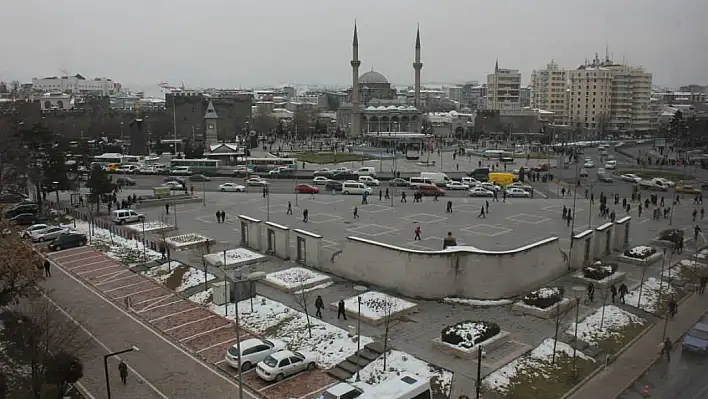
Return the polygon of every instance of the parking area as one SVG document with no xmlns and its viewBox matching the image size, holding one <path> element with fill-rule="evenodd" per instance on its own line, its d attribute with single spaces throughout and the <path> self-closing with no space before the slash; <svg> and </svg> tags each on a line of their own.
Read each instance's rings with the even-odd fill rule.
<svg viewBox="0 0 708 399">
<path fill-rule="evenodd" d="M 82 247 L 52 253 L 48 256 L 53 262 L 99 290 L 104 295 L 122 305 L 128 307 L 138 316 L 176 343 L 235 378 L 237 374 L 236 370 L 228 366 L 224 360 L 226 350 L 237 342 L 235 325 L 230 321 L 189 300 L 185 299 L 147 277 L 133 272 L 121 263 L 90 247 Z M 252 370 L 245 372 L 243 378 L 248 387 L 274 399 L 298 397 L 307 398 L 331 385 L 336 381 L 322 370 L 317 369 L 295 375 L 277 383 L 268 383 L 259 379 Z M 248 331 L 240 329 L 240 339 L 244 340 L 256 336 Z"/>
</svg>

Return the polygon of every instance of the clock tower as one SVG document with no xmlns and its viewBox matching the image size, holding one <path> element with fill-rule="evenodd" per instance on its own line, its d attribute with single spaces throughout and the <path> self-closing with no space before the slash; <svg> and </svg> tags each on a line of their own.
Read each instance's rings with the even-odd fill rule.
<svg viewBox="0 0 708 399">
<path fill-rule="evenodd" d="M 211 145 L 218 143 L 218 115 L 216 111 L 212 101 L 210 99 L 204 116 L 205 122 L 205 134 L 206 148 Z"/>
</svg>

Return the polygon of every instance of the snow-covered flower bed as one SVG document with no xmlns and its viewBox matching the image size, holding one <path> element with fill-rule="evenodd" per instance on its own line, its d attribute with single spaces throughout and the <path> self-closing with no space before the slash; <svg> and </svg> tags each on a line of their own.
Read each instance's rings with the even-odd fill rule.
<svg viewBox="0 0 708 399">
<path fill-rule="evenodd" d="M 142 241 L 128 239 L 112 234 L 110 230 L 103 229 L 95 226 L 92 228 L 93 234 L 89 234 L 89 223 L 77 219 L 75 230 L 86 235 L 88 238 L 90 235 L 90 245 L 114 259 L 116 259 L 127 265 L 133 265 L 143 262 L 147 262 L 161 258 L 161 254 L 143 246 Z"/>
<path fill-rule="evenodd" d="M 212 280 L 216 277 L 209 273 L 205 274 L 203 270 L 198 270 L 176 261 L 171 262 L 151 268 L 141 273 L 155 280 L 159 283 L 177 292 L 181 292 L 188 289 L 204 283 Z"/>
<path fill-rule="evenodd" d="M 308 312 L 312 312 L 309 317 L 311 327 L 312 337 L 309 336 L 306 314 L 277 302 L 258 295 L 253 301 L 254 311 L 252 312 L 249 300 L 239 302 L 240 323 L 242 327 L 268 338 L 280 339 L 286 342 L 290 350 L 300 350 L 313 351 L 319 353 L 318 366 L 324 369 L 332 367 L 356 352 L 357 344 L 357 337 L 350 337 L 346 331 L 314 317 L 314 304 L 309 304 Z M 225 315 L 225 305 L 218 306 L 209 304 L 213 311 L 221 315 Z M 228 318 L 233 319 L 235 315 L 235 304 L 228 304 Z M 361 347 L 374 341 L 371 338 L 361 335 Z"/>
<path fill-rule="evenodd" d="M 592 265 L 584 267 L 582 271 L 584 277 L 589 279 L 596 280 L 602 280 L 606 278 L 615 273 L 618 269 L 617 263 L 605 264 L 599 261 L 595 261 Z"/>
<path fill-rule="evenodd" d="M 624 256 L 631 258 L 640 259 L 645 259 L 657 253 L 657 250 L 654 248 L 646 246 L 637 246 L 629 249 L 624 252 Z"/>
<path fill-rule="evenodd" d="M 661 276 L 665 281 L 673 282 L 680 281 L 691 283 L 697 283 L 701 275 L 706 272 L 707 264 L 693 260 L 683 259 L 671 267 L 664 270 Z"/>
<path fill-rule="evenodd" d="M 477 307 L 487 307 L 508 305 L 512 303 L 513 301 L 509 299 L 489 300 L 470 299 L 464 298 L 450 297 L 446 297 L 443 301 L 449 304 L 459 304 L 472 306 Z"/>
<path fill-rule="evenodd" d="M 637 336 L 644 328 L 646 322 L 645 320 L 614 305 L 605 305 L 604 312 L 602 307 L 586 317 L 578 323 L 577 334 L 579 340 L 587 343 L 588 345 L 601 348 L 603 352 L 608 354 L 615 353 Z M 575 322 L 566 330 L 566 334 L 573 336 L 575 333 Z"/>
<path fill-rule="evenodd" d="M 637 287 L 625 297 L 626 304 L 632 306 L 636 307 L 650 313 L 654 313 L 659 314 L 666 310 L 667 303 L 671 296 L 677 293 L 676 289 L 666 282 L 661 283 L 659 279 L 651 277 L 645 281 L 641 290 L 641 298 L 639 294 L 640 290 L 639 286 Z"/>
<path fill-rule="evenodd" d="M 204 257 L 209 264 L 220 267 L 224 267 L 224 260 L 227 268 L 254 263 L 266 257 L 265 256 L 245 248 L 234 248 L 236 249 L 227 250 L 224 255 L 224 251 L 209 254 Z"/>
<path fill-rule="evenodd" d="M 572 373 L 573 355 L 573 348 L 569 345 L 559 341 L 556 344 L 556 360 L 552 363 L 554 343 L 553 338 L 546 338 L 539 346 L 488 375 L 483 381 L 488 390 L 494 391 L 501 397 L 525 397 L 529 390 L 533 388 L 534 398 L 561 398 L 574 384 L 569 377 Z M 579 371 L 577 381 L 581 380 L 596 367 L 593 359 L 580 351 L 576 351 L 577 367 Z"/>
<path fill-rule="evenodd" d="M 359 313 L 359 296 L 361 299 L 361 315 L 362 319 L 374 324 L 385 321 L 387 317 L 393 319 L 399 316 L 417 311 L 417 304 L 384 293 L 373 291 L 368 291 L 356 296 L 345 299 L 345 312 L 353 317 L 358 317 Z M 337 309 L 337 303 L 333 303 L 330 307 Z"/>
<path fill-rule="evenodd" d="M 427 380 L 431 380 L 431 386 L 433 393 L 433 397 L 449 397 L 452 383 L 453 373 L 447 370 L 439 368 L 417 358 L 407 353 L 395 350 L 390 350 L 387 355 L 386 370 L 383 369 L 383 355 L 381 355 L 375 360 L 360 370 L 361 382 L 355 383 L 356 376 L 351 377 L 348 382 L 362 388 L 367 392 L 375 393 L 376 397 L 385 398 L 395 396 L 395 392 L 387 392 L 382 390 L 381 383 L 394 378 L 400 378 L 400 374 L 405 373 L 413 374 Z"/>
<path fill-rule="evenodd" d="M 316 285 L 319 285 L 332 280 L 330 276 L 301 267 L 293 267 L 281 271 L 269 273 L 263 282 L 281 290 L 288 292 L 309 288 Z"/>
<path fill-rule="evenodd" d="M 528 306 L 533 306 L 542 309 L 546 309 L 559 302 L 563 299 L 564 291 L 563 287 L 543 287 L 534 291 L 533 291 L 522 298 L 523 303 Z"/>
<path fill-rule="evenodd" d="M 700 260 L 704 260 L 708 259 L 708 248 L 703 248 L 695 253 L 694 256 L 696 259 Z"/>
<path fill-rule="evenodd" d="M 174 226 L 160 221 L 146 221 L 145 223 L 129 224 L 125 225 L 124 227 L 137 232 L 142 233 L 143 229 L 144 224 L 144 232 L 151 232 L 165 230 L 169 230 L 174 229 Z"/>
<path fill-rule="evenodd" d="M 473 321 L 469 320 L 458 323 L 454 325 L 445 327 L 442 331 L 441 336 L 442 342 L 463 348 L 469 349 L 482 342 L 495 336 L 501 331 L 499 326 L 495 323 L 486 321 Z"/>
<path fill-rule="evenodd" d="M 189 233 L 165 238 L 165 242 L 169 245 L 177 249 L 206 243 L 210 241 L 210 239 L 202 235 L 195 233 Z"/>
</svg>

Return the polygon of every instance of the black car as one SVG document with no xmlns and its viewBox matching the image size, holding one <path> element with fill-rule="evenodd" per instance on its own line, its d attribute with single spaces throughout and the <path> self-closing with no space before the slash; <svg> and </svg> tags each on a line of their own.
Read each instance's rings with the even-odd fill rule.
<svg viewBox="0 0 708 399">
<path fill-rule="evenodd" d="M 328 192 L 333 190 L 337 191 L 341 191 L 342 189 L 343 183 L 339 181 L 333 181 L 331 180 L 326 183 L 325 188 Z"/>
<path fill-rule="evenodd" d="M 125 176 L 121 176 L 116 179 L 116 184 L 120 185 L 121 186 L 135 186 L 137 182 L 133 179 L 129 177 Z"/>
<path fill-rule="evenodd" d="M 32 214 L 36 214 L 38 211 L 38 206 L 33 203 L 21 203 L 11 208 L 6 210 L 4 214 L 6 218 L 12 218 L 18 215 L 27 213 Z"/>
<path fill-rule="evenodd" d="M 0 194 L 0 203 L 5 204 L 10 204 L 19 202 L 27 198 L 25 195 L 19 193 L 7 192 L 8 193 L 4 193 Z"/>
<path fill-rule="evenodd" d="M 332 175 L 331 180 L 343 181 L 350 180 L 358 180 L 358 175 L 356 174 L 346 172 L 342 172 L 340 173 L 336 173 Z"/>
<path fill-rule="evenodd" d="M 18 214 L 11 218 L 9 220 L 16 225 L 21 226 L 27 226 L 39 223 L 40 219 L 36 214 L 32 213 L 22 213 Z"/>
<path fill-rule="evenodd" d="M 85 234 L 77 233 L 73 232 L 69 232 L 61 235 L 55 239 L 47 246 L 50 251 L 59 251 L 70 248 L 79 247 L 83 246 L 87 244 L 88 240 Z"/>
</svg>

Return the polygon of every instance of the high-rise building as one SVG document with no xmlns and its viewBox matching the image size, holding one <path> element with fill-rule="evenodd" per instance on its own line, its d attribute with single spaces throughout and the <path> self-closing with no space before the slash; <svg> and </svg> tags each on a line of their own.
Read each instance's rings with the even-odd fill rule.
<svg viewBox="0 0 708 399">
<path fill-rule="evenodd" d="M 487 75 L 487 98 L 485 104 L 486 109 L 490 110 L 509 111 L 515 111 L 521 109 L 520 97 L 521 75 L 518 70 L 506 69 L 499 68 L 498 61 L 495 64 L 494 73 Z"/>
<path fill-rule="evenodd" d="M 568 93 L 568 71 L 562 68 L 552 60 L 544 69 L 534 70 L 531 75 L 531 80 L 530 87 L 531 91 L 530 106 L 533 108 L 553 112 L 553 117 L 554 123 L 563 124 L 567 123 Z"/>
<path fill-rule="evenodd" d="M 641 68 L 613 63 L 608 57 L 601 61 L 596 55 L 594 59 L 569 72 L 568 116 L 570 125 L 601 133 L 608 131 L 645 131 L 653 129 L 650 116 L 650 106 L 652 75 Z"/>
</svg>

